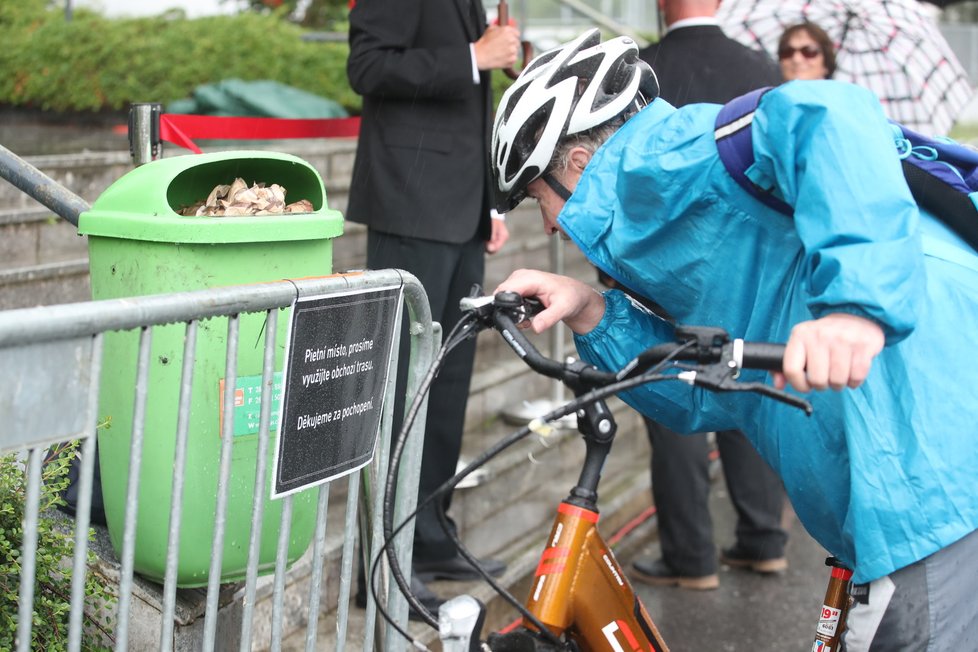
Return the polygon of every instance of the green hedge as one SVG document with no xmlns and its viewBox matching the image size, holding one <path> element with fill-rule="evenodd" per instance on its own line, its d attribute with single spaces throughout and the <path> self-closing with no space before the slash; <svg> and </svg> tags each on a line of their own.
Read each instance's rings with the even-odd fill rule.
<svg viewBox="0 0 978 652">
<path fill-rule="evenodd" d="M 359 113 L 361 99 L 348 85 L 345 69 L 348 50 L 346 43 L 302 41 L 304 30 L 276 14 L 251 13 L 187 20 L 180 13 L 141 19 L 107 19 L 89 11 L 75 11 L 72 21 L 65 21 L 63 9 L 48 7 L 47 0 L 0 1 L 0 7 L 0 104 L 62 112 L 124 110 L 133 102 L 167 102 L 188 97 L 198 85 L 234 78 L 246 80 L 271 79 L 335 100 L 352 113 Z M 497 101 L 509 81 L 500 73 L 493 75 Z"/>
<path fill-rule="evenodd" d="M 275 15 L 263 15 L 254 13 L 189 20 L 179 16 L 132 19 L 107 19 L 89 12 L 76 12 L 71 22 L 65 22 L 63 11 L 45 9 L 43 0 L 22 0 L 0 3 L 0 71 L 0 103 L 55 111 L 122 110 L 133 102 L 165 102 L 188 97 L 198 85 L 235 77 L 246 80 L 272 79 L 337 101 L 355 112 L 361 103 L 346 81 L 345 66 L 348 50 L 346 44 L 302 41 L 303 30 Z"/>
</svg>

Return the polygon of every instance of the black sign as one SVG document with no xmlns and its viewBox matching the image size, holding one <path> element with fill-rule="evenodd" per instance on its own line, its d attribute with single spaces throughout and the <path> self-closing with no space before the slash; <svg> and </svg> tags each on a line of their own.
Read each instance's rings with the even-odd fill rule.
<svg viewBox="0 0 978 652">
<path fill-rule="evenodd" d="M 372 459 L 379 429 L 394 337 L 394 325 L 401 298 L 401 287 L 365 290 L 354 294 L 343 294 L 297 300 L 293 308 L 286 353 L 285 386 L 275 457 L 276 473 L 272 496 L 277 497 L 331 480 L 365 466 Z"/>
</svg>

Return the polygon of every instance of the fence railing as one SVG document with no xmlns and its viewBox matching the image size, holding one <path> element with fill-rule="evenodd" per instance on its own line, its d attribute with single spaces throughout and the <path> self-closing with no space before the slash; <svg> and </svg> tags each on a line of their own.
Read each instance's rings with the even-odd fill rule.
<svg viewBox="0 0 978 652">
<path fill-rule="evenodd" d="M 180 555 L 194 548 L 208 549 L 211 559 L 206 577 L 192 583 L 207 588 L 203 625 L 190 643 L 195 650 L 229 649 L 227 623 L 218 626 L 228 544 L 247 549 L 236 632 L 238 649 L 279 649 L 286 634 L 283 615 L 286 603 L 307 603 L 306 650 L 323 649 L 317 637 L 319 614 L 334 610 L 337 624 L 335 650 L 345 648 L 357 544 L 367 559 L 381 543 L 382 488 L 387 469 L 393 401 L 385 401 L 373 464 L 346 477 L 347 495 L 343 521 L 339 592 L 324 593 L 323 563 L 330 482 L 273 502 L 268 500 L 270 445 L 274 445 L 273 417 L 276 359 L 282 360 L 280 324 L 294 300 L 399 285 L 403 290 L 411 327 L 411 363 L 407 390 L 412 397 L 432 359 L 441 331 L 431 320 L 425 292 L 413 276 L 393 269 L 376 272 L 0 312 L 0 454 L 24 473 L 23 512 L 16 650 L 31 651 L 37 599 L 43 598 L 38 568 L 40 523 L 46 515 L 41 503 L 42 476 L 55 444 L 80 440 L 80 468 L 73 540 L 73 559 L 56 560 L 62 569 L 71 568 L 66 648 L 89 649 L 92 621 L 99 625 L 98 645 L 118 650 L 147 649 L 147 640 L 137 640 L 132 614 L 138 547 L 157 546 L 165 560 L 158 638 L 148 648 L 174 650 Z M 242 465 L 234 430 L 236 391 L 224 391 L 218 458 L 208 462 L 217 467 L 212 540 L 187 540 L 211 529 L 186 523 L 182 513 L 201 489 L 185 482 L 195 469 L 188 468 L 188 447 L 193 441 L 196 416 L 192 407 L 199 340 L 226 332 L 223 387 L 236 388 L 240 349 L 261 350 L 260 415 L 252 464 Z M 114 601 L 86 605 L 86 578 L 91 571 L 90 520 L 99 428 L 100 390 L 110 369 L 119 375 L 120 336 L 133 341 L 132 413 L 123 521 L 119 528 L 118 582 Z M 166 433 L 146 422 L 147 411 L 160 410 L 159 369 L 175 351 L 161 353 L 153 344 L 154 333 L 182 328 L 183 353 L 173 392 L 177 402 L 162 409 L 174 418 L 175 430 Z M 415 508 L 424 421 L 415 423 L 398 480 L 397 521 Z M 286 580 L 288 564 L 305 551 L 291 528 L 300 509 L 307 511 L 312 548 L 307 596 L 291 596 Z M 269 640 L 256 640 L 253 623 L 258 577 L 274 572 Z M 361 649 L 386 648 L 384 640 L 394 641 L 392 630 L 377 626 L 376 607 L 371 599 L 366 612 Z M 407 622 L 407 606 L 385 573 L 379 585 L 386 608 L 402 626 Z M 242 529 L 240 511 L 228 513 L 228 501 L 242 499 L 240 486 L 250 487 L 246 542 L 231 541 Z M 138 539 L 146 519 L 167 521 L 166 542 Z M 147 465 L 163 466 L 173 479 L 155 488 L 141 485 Z M 258 340 L 241 340 L 241 322 L 247 317 L 260 320 Z M 406 527 L 398 554 L 405 567 L 410 563 L 412 527 Z M 172 459 L 155 459 L 159 438 L 171 438 Z M 149 510 L 143 492 L 170 509 Z M 271 556 L 261 543 L 269 531 L 276 550 Z M 385 395 L 392 396 L 396 374 L 389 374 Z M 131 424 L 116 422 L 110 428 L 126 430 Z M 391 368 L 396 369 L 396 336 Z M 278 511 L 279 522 L 267 522 Z"/>
</svg>

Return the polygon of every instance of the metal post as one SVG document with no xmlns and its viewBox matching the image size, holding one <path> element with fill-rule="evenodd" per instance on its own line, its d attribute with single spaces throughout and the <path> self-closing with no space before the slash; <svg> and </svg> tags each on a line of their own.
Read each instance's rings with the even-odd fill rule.
<svg viewBox="0 0 978 652">
<path fill-rule="evenodd" d="M 130 106 L 128 131 L 129 135 L 130 153 L 135 166 L 139 166 L 162 157 L 162 142 L 160 138 L 160 117 L 163 106 L 159 103 L 137 103 Z"/>
</svg>

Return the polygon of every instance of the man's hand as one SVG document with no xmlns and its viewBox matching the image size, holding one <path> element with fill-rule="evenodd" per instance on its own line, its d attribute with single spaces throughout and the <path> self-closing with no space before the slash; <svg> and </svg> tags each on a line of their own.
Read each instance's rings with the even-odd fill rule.
<svg viewBox="0 0 978 652">
<path fill-rule="evenodd" d="M 477 68 L 481 71 L 495 69 L 503 69 L 512 67 L 517 61 L 520 50 L 520 32 L 515 26 L 501 26 L 493 24 L 489 26 L 479 39 L 474 44 L 475 55 Z"/>
<path fill-rule="evenodd" d="M 882 328 L 876 323 L 868 319 L 847 313 L 831 313 L 819 319 L 800 323 L 792 329 L 784 354 L 783 373 L 774 373 L 774 385 L 782 390 L 788 382 L 798 391 L 807 392 L 813 389 L 823 390 L 829 387 L 835 390 L 858 387 L 868 375 L 873 358 L 883 349 L 885 339 Z"/>
<path fill-rule="evenodd" d="M 531 319 L 529 326 L 535 333 L 542 333 L 562 319 L 572 331 L 578 334 L 585 334 L 591 331 L 602 319 L 605 309 L 604 297 L 590 286 L 574 279 L 541 271 L 524 269 L 516 271 L 493 291 L 493 294 L 504 291 L 516 292 L 525 297 L 537 297 L 546 308 Z"/>
<path fill-rule="evenodd" d="M 490 240 L 486 243 L 485 248 L 486 252 L 490 254 L 497 253 L 503 246 L 509 237 L 508 229 L 504 220 L 492 218 L 491 221 L 491 233 Z"/>
</svg>

